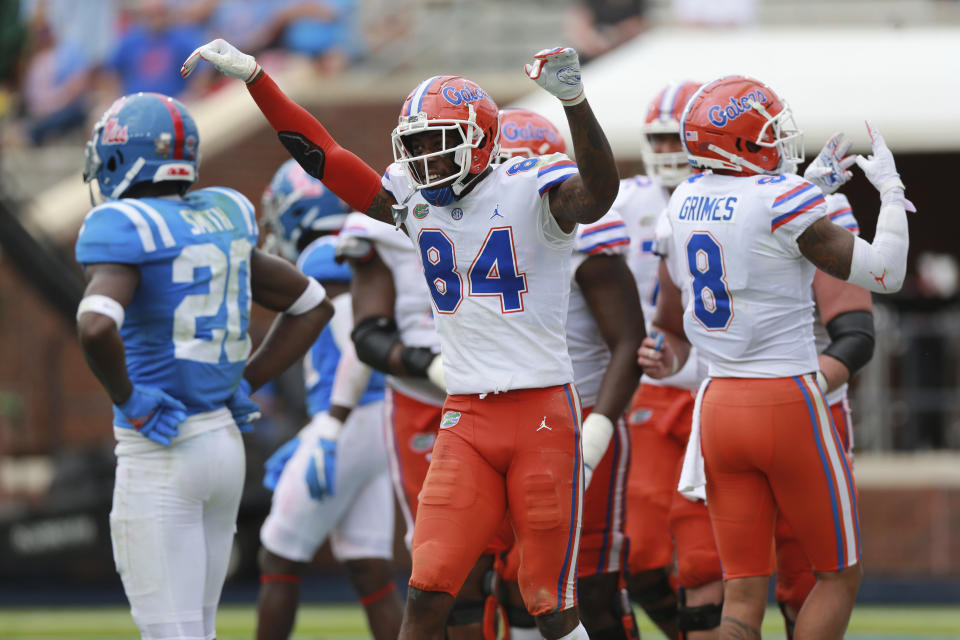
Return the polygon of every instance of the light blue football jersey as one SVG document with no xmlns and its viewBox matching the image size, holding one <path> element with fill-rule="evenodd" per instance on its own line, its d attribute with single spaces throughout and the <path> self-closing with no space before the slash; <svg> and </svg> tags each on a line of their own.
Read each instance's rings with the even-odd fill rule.
<svg viewBox="0 0 960 640">
<path fill-rule="evenodd" d="M 304 380 L 306 392 L 308 414 L 312 416 L 318 413 L 329 410 L 333 383 L 341 352 L 335 341 L 329 323 L 323 330 L 304 359 Z M 322 282 L 330 280 L 342 281 L 349 280 L 351 272 L 347 264 L 339 265 L 334 262 L 335 236 L 324 236 L 314 241 L 302 251 L 297 266 L 305 274 Z M 385 386 L 385 375 L 374 369 L 367 387 L 358 402 L 358 407 L 383 399 Z"/>
<path fill-rule="evenodd" d="M 237 191 L 227 188 L 213 187 L 190 192 L 182 199 L 151 198 L 114 200 L 95 207 L 86 217 L 77 241 L 76 257 L 79 264 L 114 263 L 136 265 L 140 272 L 140 284 L 125 311 L 125 320 L 120 333 L 124 343 L 128 373 L 133 383 L 161 389 L 184 403 L 190 416 L 224 407 L 240 381 L 252 345 L 248 332 L 251 305 L 250 258 L 259 236 L 252 203 Z M 115 406 L 115 426 L 131 427 Z"/>
</svg>

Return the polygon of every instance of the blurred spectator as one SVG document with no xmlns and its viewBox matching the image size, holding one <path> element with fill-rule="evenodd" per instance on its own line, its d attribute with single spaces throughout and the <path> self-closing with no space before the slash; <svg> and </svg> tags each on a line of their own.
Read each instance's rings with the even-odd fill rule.
<svg viewBox="0 0 960 640">
<path fill-rule="evenodd" d="M 12 112 L 14 102 L 13 97 L 19 74 L 20 55 L 25 38 L 25 32 L 19 2 L 1 2 L 0 7 L 0 121 Z"/>
<path fill-rule="evenodd" d="M 191 80 L 190 85 L 179 76 L 180 65 L 204 40 L 205 35 L 200 27 L 178 22 L 177 14 L 172 7 L 163 0 L 140 0 L 136 7 L 134 19 L 109 57 L 106 64 L 106 86 L 104 99 L 111 101 L 119 96 L 141 91 L 156 92 L 185 99 L 187 90 L 198 81 Z"/>
<path fill-rule="evenodd" d="M 572 46 L 579 52 L 581 61 L 585 62 L 609 51 L 638 35 L 647 27 L 644 17 L 646 6 L 645 0 L 582 0 L 571 10 L 568 28 Z"/>
<path fill-rule="evenodd" d="M 674 18 L 678 23 L 693 26 L 745 26 L 753 23 L 756 18 L 757 0 L 672 0 L 672 6 Z"/>
<path fill-rule="evenodd" d="M 347 67 L 350 61 L 361 54 L 355 27 L 356 7 L 356 0 L 327 0 L 307 2 L 291 0 L 279 15 L 279 24 L 284 25 L 281 44 L 286 51 L 311 57 L 320 71 L 332 73 L 340 71 Z"/>
<path fill-rule="evenodd" d="M 91 66 L 84 52 L 72 42 L 57 42 L 51 28 L 44 24 L 36 27 L 36 31 L 31 34 L 31 52 L 28 57 L 22 90 L 22 97 L 28 135 L 33 145 L 41 144 L 51 135 L 65 132 L 84 124 L 89 104 L 88 98 L 91 85 Z"/>
<path fill-rule="evenodd" d="M 208 38 L 223 37 L 245 52 L 260 56 L 265 50 L 279 48 L 289 53 L 304 55 L 314 60 L 319 70 L 325 72 L 337 72 L 345 68 L 362 51 L 355 28 L 356 0 L 206 0 L 201 10 L 195 7 L 193 13 L 196 18 L 205 18 Z M 269 68 L 271 58 L 265 58 L 261 61 Z"/>
<path fill-rule="evenodd" d="M 42 23 L 49 27 L 56 42 L 80 51 L 87 62 L 92 65 L 102 64 L 116 45 L 118 34 L 118 13 L 116 0 L 99 0 L 83 3 L 83 10 L 79 12 L 77 0 L 22 0 L 24 19 L 36 28 Z"/>
</svg>

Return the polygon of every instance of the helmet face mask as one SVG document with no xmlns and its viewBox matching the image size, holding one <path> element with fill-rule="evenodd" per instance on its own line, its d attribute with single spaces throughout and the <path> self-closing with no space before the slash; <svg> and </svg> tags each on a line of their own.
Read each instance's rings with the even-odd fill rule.
<svg viewBox="0 0 960 640">
<path fill-rule="evenodd" d="M 319 181 L 307 174 L 295 160 L 289 159 L 277 170 L 262 197 L 261 203 L 262 207 L 261 224 L 267 232 L 264 242 L 264 251 L 295 261 L 298 256 L 305 235 L 311 233 L 330 234 L 338 232 L 349 212 L 349 206 Z"/>
<path fill-rule="evenodd" d="M 497 152 L 500 132 L 496 104 L 479 86 L 467 79 L 457 76 L 436 76 L 421 83 L 406 99 L 396 126 L 391 135 L 394 160 L 405 169 L 411 187 L 417 190 L 428 191 L 450 188 L 455 195 L 460 195 L 472 181 L 486 169 Z M 420 153 L 415 153 L 415 136 L 429 132 L 439 132 L 439 148 L 426 148 Z M 437 167 L 449 163 L 450 159 L 440 157 L 451 155 L 455 171 L 442 176 L 436 172 Z"/>
<path fill-rule="evenodd" d="M 796 125 L 790 108 L 773 90 L 756 80 L 743 76 L 726 76 L 705 85 L 688 101 L 682 117 L 682 139 L 692 165 L 699 168 L 716 169 L 747 174 L 778 174 L 791 164 L 800 165 L 803 161 L 803 134 Z"/>
<path fill-rule="evenodd" d="M 178 100 L 161 94 L 143 92 L 118 98 L 95 124 L 91 139 L 85 144 L 84 182 L 89 183 L 96 181 L 103 196 L 108 199 L 120 198 L 134 185 L 142 183 L 179 182 L 186 188 L 197 180 L 198 149 L 199 137 L 197 127 L 188 111 Z"/>
<path fill-rule="evenodd" d="M 520 108 L 509 108 L 500 111 L 500 130 L 501 134 L 499 151 L 492 164 L 501 164 L 514 157 L 533 157 L 558 153 L 566 153 L 566 144 L 560 132 L 552 122 L 536 112 Z"/>
</svg>

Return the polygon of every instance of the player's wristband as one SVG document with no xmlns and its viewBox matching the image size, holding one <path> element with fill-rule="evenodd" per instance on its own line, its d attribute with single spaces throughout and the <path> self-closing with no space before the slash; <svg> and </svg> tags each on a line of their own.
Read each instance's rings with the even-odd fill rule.
<svg viewBox="0 0 960 640">
<path fill-rule="evenodd" d="M 123 306 L 115 300 L 107 296 L 99 294 L 93 294 L 83 298 L 78 306 L 75 319 L 79 320 L 84 313 L 91 312 L 106 316 L 112 319 L 115 323 L 118 330 L 121 329 L 125 318 L 125 312 Z"/>
<path fill-rule="evenodd" d="M 326 292 L 323 286 L 312 277 L 308 277 L 308 285 L 295 302 L 290 305 L 285 311 L 286 314 L 295 316 L 304 314 L 318 306 L 326 297 Z"/>
</svg>

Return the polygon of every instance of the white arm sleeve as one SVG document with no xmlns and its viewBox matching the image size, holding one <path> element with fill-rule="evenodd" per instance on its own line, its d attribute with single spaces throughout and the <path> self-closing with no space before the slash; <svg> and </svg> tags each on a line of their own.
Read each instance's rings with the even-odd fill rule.
<svg viewBox="0 0 960 640">
<path fill-rule="evenodd" d="M 354 408 L 366 390 L 373 370 L 358 359 L 350 334 L 353 327 L 351 300 L 349 294 L 343 294 L 334 299 L 335 313 L 330 325 L 334 340 L 340 352 L 340 357 L 335 374 L 330 401 L 331 405 L 337 405 Z"/>
<path fill-rule="evenodd" d="M 875 235 L 872 243 L 868 243 L 860 237 L 856 237 L 851 260 L 850 271 L 847 281 L 878 293 L 894 293 L 900 289 L 904 281 L 909 243 L 908 226 L 902 189 L 895 189 L 886 193 L 882 200 Z"/>
</svg>

